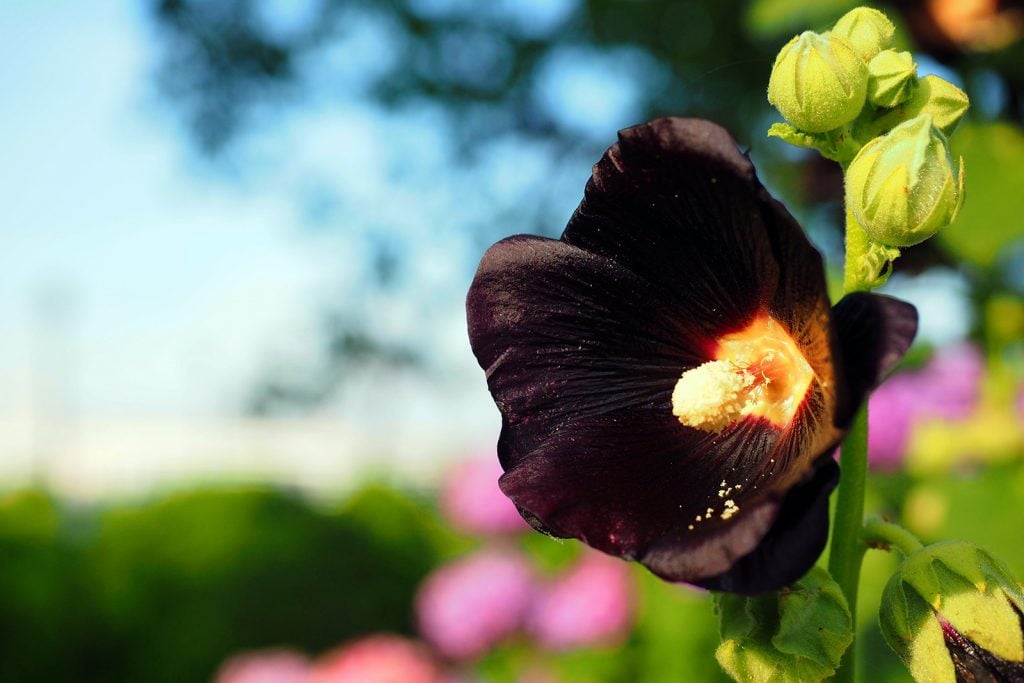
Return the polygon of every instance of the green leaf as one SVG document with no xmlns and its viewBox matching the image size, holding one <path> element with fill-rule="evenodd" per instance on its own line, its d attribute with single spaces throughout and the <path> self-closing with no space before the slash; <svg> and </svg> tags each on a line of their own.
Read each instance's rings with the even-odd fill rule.
<svg viewBox="0 0 1024 683">
<path fill-rule="evenodd" d="M 722 641 L 716 653 L 716 658 L 725 671 L 738 682 L 769 683 L 820 681 L 832 675 L 853 638 L 850 612 L 840 589 L 823 568 L 814 567 L 808 575 L 788 588 L 777 593 L 751 598 L 727 594 L 716 595 Z"/>
</svg>

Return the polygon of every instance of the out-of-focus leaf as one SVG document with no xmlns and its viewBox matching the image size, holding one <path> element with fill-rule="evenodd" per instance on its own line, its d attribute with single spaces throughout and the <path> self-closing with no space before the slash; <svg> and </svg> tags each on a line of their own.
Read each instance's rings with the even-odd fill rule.
<svg viewBox="0 0 1024 683">
<path fill-rule="evenodd" d="M 946 504 L 935 511 L 940 519 L 928 521 L 933 533 L 924 535 L 924 541 L 954 538 L 968 539 L 997 553 L 1015 575 L 1020 576 L 1024 571 L 1024 547 L 1020 542 L 1020 532 L 1024 525 L 1024 507 L 1019 503 L 1024 497 L 1024 461 L 1019 459 L 1015 462 L 997 466 L 989 466 L 975 473 L 955 477 L 937 476 L 928 480 L 929 494 Z M 914 521 L 914 515 L 907 515 L 908 523 Z"/>
<path fill-rule="evenodd" d="M 686 586 L 666 583 L 647 572 L 640 572 L 641 603 L 636 626 L 629 646 L 636 653 L 634 681 L 729 681 L 714 659 L 714 652 L 717 644 L 716 621 L 709 594 Z"/>
<path fill-rule="evenodd" d="M 953 156 L 963 155 L 966 163 L 966 200 L 955 223 L 939 231 L 939 239 L 954 255 L 982 267 L 992 266 L 1001 251 L 1017 240 L 1024 239 L 1024 164 L 1020 163 L 1024 155 L 1024 134 L 1018 128 L 1006 123 L 964 124 L 951 139 Z"/>
<path fill-rule="evenodd" d="M 857 0 L 820 0 L 812 3 L 805 0 L 754 0 L 748 7 L 745 17 L 745 23 L 748 30 L 752 35 L 762 38 L 773 38 L 784 34 L 797 32 L 812 27 L 823 26 L 836 19 L 846 11 L 858 5 Z"/>
</svg>

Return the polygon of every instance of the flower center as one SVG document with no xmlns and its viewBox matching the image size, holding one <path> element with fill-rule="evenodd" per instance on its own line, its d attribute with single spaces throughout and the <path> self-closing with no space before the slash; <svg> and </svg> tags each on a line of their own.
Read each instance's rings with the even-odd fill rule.
<svg viewBox="0 0 1024 683">
<path fill-rule="evenodd" d="M 809 388 L 814 372 L 795 342 L 783 328 L 770 316 L 762 314 L 743 330 L 720 337 L 714 360 L 684 372 L 676 384 L 672 397 L 673 414 L 685 425 L 716 434 L 743 417 L 750 416 L 761 417 L 781 428 L 790 423 Z"/>
</svg>

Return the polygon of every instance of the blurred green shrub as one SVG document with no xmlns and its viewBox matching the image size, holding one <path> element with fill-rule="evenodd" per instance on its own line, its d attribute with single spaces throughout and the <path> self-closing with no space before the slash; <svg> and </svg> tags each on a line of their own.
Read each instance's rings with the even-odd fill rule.
<svg viewBox="0 0 1024 683">
<path fill-rule="evenodd" d="M 93 645 L 102 628 L 96 621 L 96 607 L 90 587 L 82 573 L 82 553 L 62 531 L 60 516 L 55 502 L 43 493 L 29 491 L 0 496 L 0 681 L 37 681 L 90 680 L 88 672 L 80 679 L 76 669 L 93 670 L 97 652 Z"/>
<path fill-rule="evenodd" d="M 21 493 L 0 499 L 0 681 L 208 681 L 221 660 L 236 651 L 282 644 L 317 653 L 364 632 L 382 631 L 411 633 L 410 606 L 419 582 L 453 541 L 427 506 L 383 487 L 372 487 L 357 493 L 339 512 L 322 511 L 287 493 L 263 489 L 205 490 L 172 495 L 147 504 L 84 516 L 85 531 L 75 536 L 71 520 L 63 520 L 54 501 L 39 492 Z"/>
</svg>

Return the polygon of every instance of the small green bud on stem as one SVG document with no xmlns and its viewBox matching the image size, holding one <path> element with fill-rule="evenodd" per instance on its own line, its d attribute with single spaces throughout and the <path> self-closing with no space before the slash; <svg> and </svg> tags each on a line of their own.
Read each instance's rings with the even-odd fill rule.
<svg viewBox="0 0 1024 683">
<path fill-rule="evenodd" d="M 868 101 L 879 107 L 891 108 L 909 99 L 917 83 L 916 66 L 910 53 L 884 49 L 869 61 Z"/>
<path fill-rule="evenodd" d="M 924 241 L 955 219 L 963 199 L 963 164 L 961 159 L 959 173 L 954 172 L 946 138 L 933 124 L 931 116 L 923 115 L 905 122 L 864 146 L 850 164 L 846 178 L 846 200 L 848 208 L 872 241 L 884 245 L 896 247 L 910 246 Z"/>
<path fill-rule="evenodd" d="M 863 7 L 859 7 L 848 12 L 836 22 L 831 33 L 845 40 L 858 54 L 866 63 L 878 54 L 892 45 L 895 31 L 895 27 L 883 13 L 875 9 Z"/>
<path fill-rule="evenodd" d="M 852 121 L 858 116 L 866 101 L 868 78 L 867 65 L 849 45 L 842 39 L 807 31 L 792 39 L 778 54 L 769 80 L 768 99 L 791 124 L 804 132 L 817 133 L 829 131 Z"/>
</svg>

